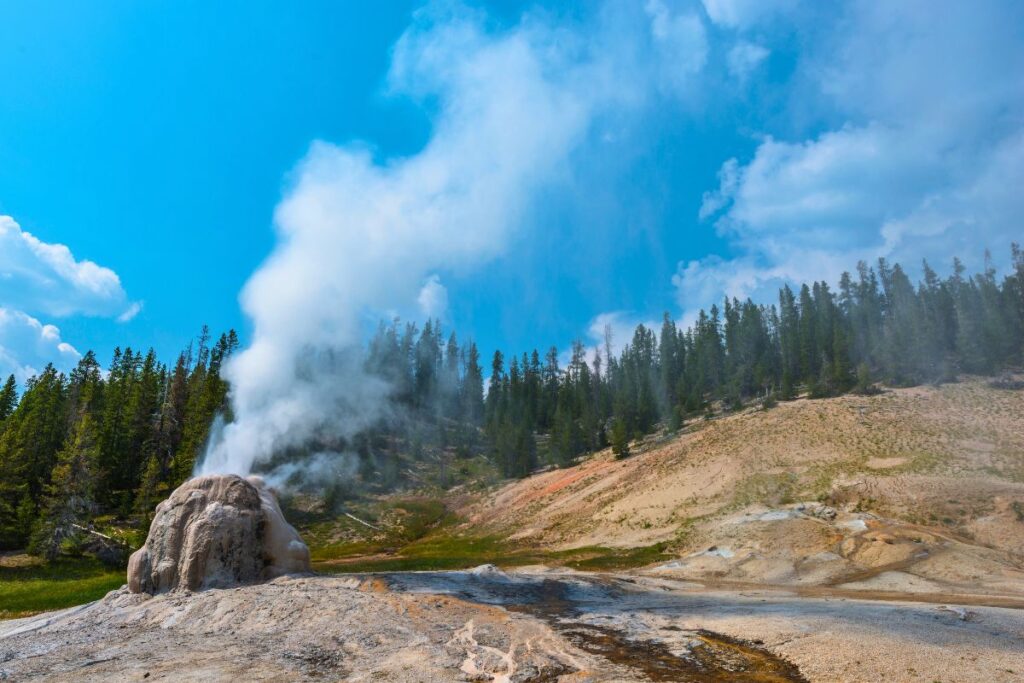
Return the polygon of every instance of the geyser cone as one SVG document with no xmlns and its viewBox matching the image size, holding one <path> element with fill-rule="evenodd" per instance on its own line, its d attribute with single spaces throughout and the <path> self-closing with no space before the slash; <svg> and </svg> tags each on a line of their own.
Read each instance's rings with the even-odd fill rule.
<svg viewBox="0 0 1024 683">
<path fill-rule="evenodd" d="M 227 587 L 262 581 L 285 574 L 311 572 L 308 549 L 293 527 L 286 522 L 272 491 L 257 477 L 218 474 L 198 477 L 185 482 L 158 506 L 144 546 L 130 557 L 128 569 L 128 585 L 131 592 L 156 594 L 175 589 L 196 590 Z"/>
</svg>

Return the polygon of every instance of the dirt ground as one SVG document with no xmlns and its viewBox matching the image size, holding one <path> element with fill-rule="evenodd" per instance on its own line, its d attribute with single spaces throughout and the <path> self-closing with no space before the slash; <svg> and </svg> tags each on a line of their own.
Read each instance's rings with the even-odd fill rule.
<svg viewBox="0 0 1024 683">
<path fill-rule="evenodd" d="M 619 462 L 606 451 L 569 468 L 550 471 L 511 484 L 465 509 L 473 532 L 499 534 L 552 549 L 591 546 L 632 547 L 663 543 L 680 558 L 657 569 L 680 578 L 723 579 L 772 585 L 845 585 L 852 588 L 1024 595 L 1024 392 L 993 389 L 978 379 L 951 385 L 890 390 L 879 395 L 785 402 L 768 411 L 753 410 L 692 424 L 680 436 L 656 438 L 634 446 L 635 456 Z"/>
<path fill-rule="evenodd" d="M 0 679 L 55 681 L 163 680 L 248 681 L 342 680 L 351 681 L 725 681 L 1016 681 L 1024 671 L 1024 609 L 801 596 L 791 592 L 715 589 L 699 584 L 646 576 L 582 574 L 536 568 L 508 574 L 486 566 L 475 571 L 406 573 L 367 576 L 282 578 L 259 586 L 148 597 L 117 591 L 88 606 L 0 624 Z"/>
</svg>

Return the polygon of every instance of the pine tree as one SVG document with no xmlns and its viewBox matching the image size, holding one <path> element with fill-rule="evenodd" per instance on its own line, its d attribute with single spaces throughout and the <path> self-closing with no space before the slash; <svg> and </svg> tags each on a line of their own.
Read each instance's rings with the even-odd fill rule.
<svg viewBox="0 0 1024 683">
<path fill-rule="evenodd" d="M 441 398 L 445 415 L 450 419 L 461 419 L 462 397 L 460 389 L 460 350 L 455 332 L 451 332 L 445 347 L 443 370 L 441 377 Z"/>
<path fill-rule="evenodd" d="M 462 411 L 463 419 L 471 425 L 480 425 L 484 414 L 483 397 L 483 381 L 481 369 L 479 363 L 479 354 L 476 344 L 471 342 L 466 356 L 466 365 L 462 387 Z"/>
<path fill-rule="evenodd" d="M 16 379 L 12 373 L 7 379 L 0 392 L 0 431 L 2 431 L 4 423 L 9 416 L 13 413 L 17 405 L 18 397 Z"/>
<path fill-rule="evenodd" d="M 833 341 L 831 375 L 831 382 L 836 391 L 842 392 L 847 390 L 851 383 L 851 375 L 848 340 L 845 327 L 837 316 L 833 324 Z"/>
<path fill-rule="evenodd" d="M 501 409 L 503 404 L 504 372 L 504 356 L 500 350 L 496 350 L 492 358 L 491 369 L 485 406 L 485 422 L 489 431 L 496 429 L 501 419 Z"/>
<path fill-rule="evenodd" d="M 800 359 L 801 355 L 801 349 L 799 323 L 799 315 L 794 295 L 787 284 L 780 292 L 779 296 L 780 302 L 779 341 L 781 349 L 781 399 L 790 400 L 796 396 L 796 386 L 801 375 Z"/>
<path fill-rule="evenodd" d="M 0 443 L 0 497 L 6 489 L 13 493 L 12 507 L 16 506 L 22 495 L 21 485 L 26 485 L 33 500 L 38 502 L 67 433 L 67 383 L 65 377 L 49 364 L 41 374 L 28 380 L 25 393 L 15 410 L 8 419 Z"/>
<path fill-rule="evenodd" d="M 817 352 L 818 348 L 815 332 L 817 328 L 814 304 L 809 287 L 805 284 L 800 288 L 799 301 L 799 343 L 798 341 L 800 378 L 803 383 L 810 385 L 814 383 L 818 375 L 820 358 Z"/>
<path fill-rule="evenodd" d="M 175 366 L 164 387 L 162 403 L 155 429 L 155 454 L 163 469 L 169 471 L 182 439 L 188 399 L 188 370 L 186 353 L 180 353 Z"/>
<path fill-rule="evenodd" d="M 628 430 L 623 420 L 619 419 L 614 419 L 611 432 L 611 448 L 613 453 L 617 459 L 624 459 L 630 457 Z"/>
<path fill-rule="evenodd" d="M 167 490 L 165 469 L 156 452 L 150 455 L 142 474 L 141 480 L 135 500 L 135 511 L 142 519 L 142 528 L 147 528 L 157 504 L 166 497 L 169 491 Z"/>
<path fill-rule="evenodd" d="M 99 452 L 98 439 L 92 416 L 84 411 L 69 442 L 59 453 L 43 502 L 41 513 L 33 532 L 32 549 L 50 560 L 57 558 L 64 541 L 78 536 L 88 523 L 96 509 L 95 490 L 95 475 Z"/>
</svg>

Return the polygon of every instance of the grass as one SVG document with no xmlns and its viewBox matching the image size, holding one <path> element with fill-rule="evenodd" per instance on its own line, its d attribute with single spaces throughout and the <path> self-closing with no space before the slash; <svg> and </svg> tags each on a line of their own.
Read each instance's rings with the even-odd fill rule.
<svg viewBox="0 0 1024 683">
<path fill-rule="evenodd" d="M 395 548 L 372 548 L 370 553 L 359 552 L 365 544 L 350 544 L 344 548 L 334 548 L 328 561 L 314 561 L 315 570 L 330 573 L 357 573 L 383 571 L 444 570 L 471 567 L 486 563 L 503 564 L 528 564 L 533 560 L 496 537 L 465 537 L 447 534 L 442 532 Z M 322 559 L 326 553 L 317 551 L 313 557 Z"/>
<path fill-rule="evenodd" d="M 447 509 L 443 501 L 429 495 L 376 501 L 362 506 L 355 512 L 381 528 L 376 532 L 360 526 L 349 518 L 324 513 L 298 512 L 295 516 L 300 533 L 309 545 L 314 568 L 323 573 L 364 573 L 375 572 L 457 570 L 488 564 L 509 567 L 537 564 L 548 564 L 593 571 L 625 569 L 670 559 L 663 544 L 641 548 L 621 549 L 592 546 L 564 551 L 552 551 L 508 541 L 504 536 L 466 533 L 458 531 L 460 519 Z"/>
<path fill-rule="evenodd" d="M 50 563 L 35 561 L 22 562 L 13 566 L 9 563 L 0 564 L 0 619 L 19 618 L 46 611 L 67 608 L 96 600 L 125 583 L 125 574 L 123 570 L 110 568 L 91 557 L 65 557 Z"/>
<path fill-rule="evenodd" d="M 403 571 L 429 571 L 467 569 L 484 564 L 492 564 L 502 567 L 510 567 L 538 564 L 564 566 L 587 571 L 612 571 L 647 565 L 675 557 L 665 553 L 664 543 L 637 548 L 621 549 L 592 546 L 560 551 L 550 551 L 511 544 L 498 536 L 470 537 L 439 533 L 409 544 L 391 553 L 374 556 L 351 556 L 332 561 L 314 562 L 314 569 L 326 573 L 357 573 Z"/>
<path fill-rule="evenodd" d="M 626 549 L 611 549 L 598 546 L 580 550 L 586 550 L 596 553 L 592 556 L 582 559 L 567 560 L 566 565 L 575 569 L 587 571 L 610 571 L 623 570 L 675 559 L 676 555 L 665 553 L 666 547 L 662 542 L 653 545 Z"/>
<path fill-rule="evenodd" d="M 341 517 L 329 517 L 310 524 L 297 524 L 300 533 L 310 546 L 312 561 L 317 562 L 334 560 L 393 552 L 457 521 L 447 510 L 442 502 L 435 499 L 424 498 L 387 501 L 383 510 L 366 510 L 379 525 L 383 517 L 391 521 L 377 533 L 369 531 L 349 518 Z M 350 532 L 351 540 L 332 541 L 331 537 L 337 534 L 339 528 L 345 528 Z"/>
</svg>

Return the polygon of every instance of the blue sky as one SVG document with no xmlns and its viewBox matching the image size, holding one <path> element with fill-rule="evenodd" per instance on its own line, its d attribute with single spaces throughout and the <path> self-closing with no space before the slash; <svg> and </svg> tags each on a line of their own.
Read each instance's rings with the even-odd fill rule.
<svg viewBox="0 0 1024 683">
<path fill-rule="evenodd" d="M 253 366 L 287 359 L 299 343 L 340 344 L 380 316 L 435 314 L 489 351 L 595 340 L 607 322 L 623 337 L 630 326 L 670 312 L 681 319 L 727 294 L 770 301 L 780 283 L 836 276 L 862 257 L 945 263 L 955 254 L 975 265 L 989 246 L 1000 262 L 1012 238 L 1020 241 L 1024 178 L 1024 5 L 1013 2 L 814 3 L 797 0 L 652 1 L 593 3 L 305 3 L 298 9 L 268 2 L 6 3 L 0 8 L 0 217 L 0 307 L 0 370 L 25 376 L 51 360 L 66 368 L 88 347 L 105 359 L 114 345 L 154 346 L 168 361 L 203 324 L 240 330 Z"/>
</svg>

